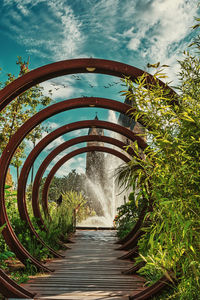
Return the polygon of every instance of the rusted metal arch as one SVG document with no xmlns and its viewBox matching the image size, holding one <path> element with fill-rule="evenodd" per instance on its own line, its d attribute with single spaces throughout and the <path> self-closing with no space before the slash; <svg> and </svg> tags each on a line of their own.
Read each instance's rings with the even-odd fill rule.
<svg viewBox="0 0 200 300">
<path fill-rule="evenodd" d="M 115 76 L 122 77 L 122 74 L 130 77 L 130 79 L 134 81 L 137 77 L 142 75 L 144 72 L 141 70 L 118 62 L 96 59 L 80 59 L 74 60 L 60 62 L 48 65 L 32 71 L 19 78 L 9 85 L 0 91 L 0 111 L 8 104 L 17 96 L 28 89 L 36 84 L 51 78 L 62 75 L 71 74 L 74 72 L 78 72 L 83 73 L 92 72 L 106 74 Z M 18 259 L 21 255 L 21 258 L 24 262 L 24 254 L 26 249 L 19 247 L 19 242 L 13 231 L 11 226 L 7 217 L 4 200 L 3 196 L 3 205 L 1 201 L 0 214 L 0 224 L 7 223 L 7 227 L 4 230 L 4 238 L 7 234 L 7 241 L 8 245 L 12 246 L 13 240 L 18 252 Z M 151 83 L 154 82 L 153 77 L 148 74 L 147 82 Z M 169 94 L 174 95 L 174 91 L 167 87 L 169 90 Z M 160 81 L 161 86 L 166 87 L 164 83 Z M 5 180 L 4 177 L 0 183 L 4 184 Z"/>
<path fill-rule="evenodd" d="M 0 111 L 7 105 L 16 97 L 28 89 L 37 84 L 52 78 L 77 73 L 96 73 L 105 74 L 122 78 L 122 77 L 126 76 L 130 78 L 130 80 L 134 81 L 140 76 L 147 73 L 147 84 L 154 84 L 155 81 L 152 75 L 142 70 L 132 66 L 122 63 L 115 61 L 101 59 L 91 58 L 82 58 L 78 59 L 65 60 L 43 66 L 27 73 L 21 77 L 18 78 L 0 91 Z M 174 91 L 164 83 L 159 80 L 159 85 L 167 89 L 172 96 L 176 95 Z"/>
<path fill-rule="evenodd" d="M 48 202 L 47 197 L 48 199 L 48 192 L 50 184 L 55 174 L 60 167 L 66 162 L 73 157 L 82 153 L 94 151 L 102 152 L 106 152 L 118 157 L 119 158 L 123 160 L 124 162 L 128 163 L 130 160 L 130 158 L 120 152 L 115 150 L 111 148 L 100 146 L 89 146 L 81 148 L 80 148 L 73 151 L 61 158 L 54 166 L 51 170 L 46 179 L 43 188 L 42 197 L 44 202 Z"/>
<path fill-rule="evenodd" d="M 38 197 L 39 199 L 39 193 L 40 185 L 42 178 L 43 175 L 48 166 L 55 157 L 64 150 L 70 147 L 79 143 L 91 141 L 96 141 L 103 142 L 114 145 L 122 149 L 127 146 L 124 143 L 113 138 L 107 137 L 108 136 L 86 135 L 88 136 L 83 136 L 72 139 L 63 143 L 53 150 L 45 159 L 40 166 L 35 176 L 35 177 L 32 190 L 32 202 L 33 212 L 36 219 L 37 217 L 39 227 L 44 228 L 44 222 L 41 215 L 40 211 L 39 202 Z M 48 210 L 47 203 L 44 203 L 43 206 L 46 215 L 48 215 Z M 128 154 L 130 155 L 134 155 L 134 150 L 131 148 L 128 149 Z"/>
<path fill-rule="evenodd" d="M 138 255 L 138 250 L 139 248 L 140 247 L 136 246 L 134 248 L 129 251 L 129 252 L 124 254 L 117 258 L 121 260 L 132 259 L 140 255 Z"/>
<path fill-rule="evenodd" d="M 135 234 L 140 228 L 142 226 L 143 220 L 147 211 L 147 206 L 145 205 L 142 210 L 139 216 L 138 220 L 132 230 L 122 239 L 116 242 L 116 244 L 124 244 L 134 236 Z"/>
<path fill-rule="evenodd" d="M 0 162 L 0 167 L 2 176 L 0 178 L 0 194 L 1 198 L 0 207 L 1 211 L 0 216 L 0 221 L 1 225 L 7 224 L 2 233 L 6 241 L 10 248 L 15 253 L 19 260 L 26 264 L 26 259 L 28 259 L 39 268 L 43 268 L 45 271 L 50 270 L 44 266 L 37 260 L 33 257 L 30 254 L 21 244 L 14 232 L 7 215 L 5 206 L 4 189 L 6 176 L 9 164 L 16 149 L 28 133 L 36 126 L 43 121 L 49 117 L 66 110 L 76 108 L 92 106 L 107 108 L 121 112 L 125 114 L 129 108 L 131 107 L 127 105 L 113 100 L 105 99 L 95 97 L 77 98 L 69 100 L 64 101 L 60 103 L 53 105 L 44 109 L 35 115 L 22 125 L 17 132 L 13 135 L 2 154 Z M 145 142 L 140 138 L 142 137 L 137 136 L 132 133 L 134 137 L 138 142 L 141 148 L 145 148 L 147 146 Z M 27 211 L 23 211 L 24 214 L 27 214 Z M 25 201 L 22 198 L 21 202 Z"/>
<path fill-rule="evenodd" d="M 116 62 L 104 60 L 96 59 L 79 59 L 73 60 L 60 62 L 48 65 L 32 71 L 19 78 L 6 87 L 0 91 L 0 109 L 2 109 L 8 104 L 17 96 L 31 87 L 38 83 L 51 78 L 62 75 L 66 74 L 70 74 L 79 72 L 85 73 L 95 71 L 95 73 L 99 73 L 122 77 L 122 74 L 131 78 L 129 79 L 135 80 L 136 78 L 144 73 L 143 71 L 128 65 L 123 64 Z M 7 227 L 3 230 L 4 237 L 7 241 L 8 245 L 13 249 L 12 245 L 12 241 L 18 244 L 18 258 L 24 260 L 23 257 L 27 257 L 25 249 L 21 248 L 19 241 L 13 231 L 6 214 L 4 199 L 4 194 L 1 203 L 1 211 L 0 220 L 2 224 L 7 223 Z M 0 186 L 4 185 L 5 181 L 5 177 L 4 175 L 0 181 Z M 148 75 L 149 84 L 153 82 L 153 77 L 150 75 Z M 166 86 L 164 83 L 160 82 L 162 86 Z M 32 259 L 30 256 L 29 258 L 31 261 Z"/>
<path fill-rule="evenodd" d="M 136 274 L 137 271 L 144 266 L 145 266 L 146 263 L 143 261 L 141 261 L 141 262 L 128 269 L 129 270 L 122 271 L 122 274 L 131 275 Z"/>
<path fill-rule="evenodd" d="M 130 240 L 127 240 L 127 242 L 120 246 L 117 250 L 129 250 L 136 246 L 139 239 L 144 233 L 143 229 L 142 231 L 141 229 L 142 223 L 141 223 L 138 229 L 133 235 L 133 236 L 128 239 Z M 134 231 L 134 228 L 133 229 Z"/>
<path fill-rule="evenodd" d="M 21 171 L 18 183 L 18 202 L 19 212 L 22 219 L 27 222 L 31 231 L 43 245 L 49 249 L 54 255 L 58 255 L 53 249 L 48 247 L 36 232 L 29 218 L 26 206 L 25 196 L 25 192 L 26 184 L 31 165 L 34 161 L 36 157 L 35 155 L 37 151 L 37 155 L 41 152 L 44 147 L 54 139 L 66 132 L 76 129 L 82 128 L 72 124 L 66 125 L 58 129 L 51 133 L 38 143 L 34 149 L 30 154 L 27 159 Z M 86 97 L 83 102 L 83 98 L 78 98 L 64 101 L 48 107 L 44 111 L 48 111 L 48 117 L 53 115 L 53 113 L 62 111 L 73 108 L 82 106 L 83 107 L 94 105 L 98 107 L 102 107 L 112 109 L 124 113 L 131 107 L 127 105 L 113 100 L 100 98 L 92 98 Z M 78 126 L 90 127 L 90 122 L 92 122 L 93 126 L 100 127 L 102 126 L 102 122 L 112 130 L 116 130 L 123 135 L 132 140 L 138 140 L 139 145 L 144 149 L 146 147 L 146 143 L 141 138 L 136 136 L 132 131 L 119 125 L 106 122 L 102 121 L 92 120 L 94 121 L 81 121 Z M 44 110 L 27 121 L 24 125 L 24 134 L 27 127 L 27 123 L 31 124 L 36 126 L 33 119 L 37 116 L 37 125 L 39 120 L 44 118 L 43 114 Z M 17 139 L 20 139 L 20 135 L 18 135 Z M 47 141 L 49 137 L 51 140 Z M 42 148 L 39 150 L 40 146 Z"/>
<path fill-rule="evenodd" d="M 29 298 L 33 299 L 35 294 L 33 294 L 28 291 L 14 281 L 7 275 L 5 274 L 3 270 L 0 269 L 0 291 L 5 297 L 10 298 L 24 298 L 29 299 Z"/>
<path fill-rule="evenodd" d="M 164 276 L 161 278 L 151 286 L 148 287 L 142 291 L 137 293 L 135 293 L 129 296 L 129 300 L 144 300 L 149 299 L 156 294 L 170 283 L 169 279 L 168 279 Z"/>
<path fill-rule="evenodd" d="M 67 132 L 78 129 L 91 127 L 93 126 L 111 130 L 119 133 L 125 136 L 131 140 L 135 140 L 135 134 L 128 129 L 117 124 L 102 121 L 94 120 L 88 121 L 81 121 L 74 123 L 69 124 L 68 127 L 64 126 L 56 130 L 48 135 L 39 142 L 29 155 L 22 168 L 20 175 L 18 187 L 18 202 L 20 206 L 20 214 L 23 214 L 23 219 L 29 226 L 29 218 L 26 218 L 27 215 L 23 213 L 27 210 L 26 207 L 25 194 L 26 184 L 29 172 L 31 168 L 32 164 L 41 151 L 52 141 L 59 136 Z M 42 220 L 41 214 L 40 214 L 37 195 L 37 191 L 36 184 L 33 184 L 35 188 L 33 192 L 33 210 L 35 217 Z M 58 150 L 64 148 L 61 144 L 57 150 L 55 148 L 54 152 Z M 122 142 L 116 141 L 120 146 L 124 145 Z M 39 169 L 37 173 L 41 174 L 41 169 Z M 53 153 L 48 155 L 52 158 Z M 130 153 L 133 153 L 133 149 L 132 151 L 130 147 Z M 96 139 L 101 139 L 101 137 L 96 137 Z M 64 144 L 72 143 L 70 141 Z M 38 224 L 44 225 L 43 222 Z M 21 199 L 25 199 L 22 203 Z"/>
</svg>

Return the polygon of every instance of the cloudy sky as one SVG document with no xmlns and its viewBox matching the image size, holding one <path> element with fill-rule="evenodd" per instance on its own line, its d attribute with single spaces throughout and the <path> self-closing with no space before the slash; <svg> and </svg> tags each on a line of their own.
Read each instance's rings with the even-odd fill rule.
<svg viewBox="0 0 200 300">
<path fill-rule="evenodd" d="M 181 59 L 183 50 L 187 47 L 195 33 L 191 28 L 195 23 L 194 17 L 199 17 L 198 0 L 47 0 L 0 0 L 0 7 L 1 18 L 0 23 L 0 66 L 2 70 L 0 76 L 0 81 L 4 81 L 7 73 L 13 73 L 17 75 L 16 57 L 21 55 L 25 61 L 30 55 L 30 70 L 49 63 L 61 60 L 83 57 L 90 57 L 114 60 L 129 64 L 150 72 L 146 67 L 147 63 L 161 62 L 170 66 L 166 71 L 172 84 L 176 84 L 178 68 L 177 59 Z M 54 101 L 61 101 L 65 99 L 82 96 L 99 96 L 124 101 L 119 92 L 123 89 L 119 79 L 102 75 L 89 74 L 85 75 L 80 74 L 76 76 L 65 76 L 43 83 L 45 91 L 52 89 Z M 73 121 L 94 118 L 96 110 L 83 109 L 72 113 L 63 113 L 47 121 L 49 126 L 54 129 L 62 125 Z M 84 172 L 84 156 L 80 156 L 70 162 L 67 169 L 77 167 L 79 172 Z M 98 118 L 107 120 L 115 118 L 114 113 L 98 110 Z M 68 135 L 61 138 L 43 152 L 40 160 L 54 147 L 61 142 L 72 137 Z M 58 171 L 58 175 L 66 174 L 66 165 Z M 80 131 L 73 134 L 79 135 Z"/>
</svg>

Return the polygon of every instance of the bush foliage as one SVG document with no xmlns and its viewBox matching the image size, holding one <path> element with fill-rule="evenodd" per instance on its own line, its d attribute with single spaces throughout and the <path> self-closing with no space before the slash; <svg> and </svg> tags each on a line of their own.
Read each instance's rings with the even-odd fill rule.
<svg viewBox="0 0 200 300">
<path fill-rule="evenodd" d="M 50 219 L 46 219 L 45 222 L 48 228 L 48 232 L 42 231 L 38 228 L 36 220 L 33 215 L 30 201 L 27 202 L 27 206 L 30 218 L 37 232 L 46 243 L 56 251 L 64 249 L 63 244 L 59 241 L 66 242 L 69 236 L 74 230 L 74 223 L 73 216 L 74 209 L 80 206 L 76 213 L 78 221 L 86 218 L 90 212 L 87 207 L 84 197 L 79 193 L 73 191 L 63 194 L 63 202 L 59 205 L 54 202 L 49 203 Z M 45 261 L 47 259 L 52 257 L 52 254 L 35 239 L 31 234 L 25 223 L 20 218 L 17 207 L 16 191 L 11 190 L 6 186 L 6 206 L 8 215 L 11 221 L 12 226 L 17 236 L 24 247 L 29 251 L 32 256 L 41 261 Z M 15 272 L 9 271 L 9 265 L 18 263 L 14 253 L 10 251 L 1 234 L 4 226 L 0 227 L 0 263 L 2 268 L 7 272 L 19 283 L 26 281 L 29 275 L 35 274 L 38 270 L 28 262 L 25 269 L 22 266 L 20 270 Z"/>
<path fill-rule="evenodd" d="M 129 186 L 137 181 L 137 186 L 145 197 L 141 198 L 143 202 L 148 202 L 149 209 L 145 217 L 143 229 L 145 233 L 139 241 L 139 249 L 140 257 L 136 261 L 145 260 L 146 264 L 139 273 L 147 276 L 151 284 L 163 275 L 171 280 L 173 288 L 168 295 L 159 296 L 154 299 L 200 299 L 200 249 L 199 245 L 200 223 L 200 194 L 199 177 L 200 163 L 199 159 L 200 145 L 200 63 L 198 55 L 191 55 L 185 51 L 185 58 L 180 62 L 179 84 L 177 88 L 177 94 L 172 93 L 164 87 L 160 86 L 159 81 L 164 75 L 162 71 L 155 72 L 153 84 L 147 83 L 147 78 L 145 74 L 138 79 L 137 85 L 133 84 L 127 77 L 125 81 L 130 91 L 124 93 L 137 104 L 136 111 L 132 111 L 132 116 L 146 126 L 146 136 L 149 146 L 144 152 L 145 158 L 141 156 L 136 144 L 132 145 L 137 153 L 128 166 L 121 170 L 121 177 L 127 179 L 123 182 Z"/>
</svg>

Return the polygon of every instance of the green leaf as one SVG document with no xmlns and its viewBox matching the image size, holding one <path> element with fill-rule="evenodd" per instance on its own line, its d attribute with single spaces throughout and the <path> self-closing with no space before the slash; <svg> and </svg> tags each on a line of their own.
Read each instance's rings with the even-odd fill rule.
<svg viewBox="0 0 200 300">
<path fill-rule="evenodd" d="M 4 224 L 4 225 L 0 227 L 0 234 L 1 234 L 3 230 L 6 226 L 6 224 Z"/>
</svg>

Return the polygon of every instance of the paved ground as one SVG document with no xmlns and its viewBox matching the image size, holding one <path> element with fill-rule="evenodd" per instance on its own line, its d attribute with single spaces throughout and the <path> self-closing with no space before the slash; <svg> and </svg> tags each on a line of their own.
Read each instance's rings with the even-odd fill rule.
<svg viewBox="0 0 200 300">
<path fill-rule="evenodd" d="M 144 279 L 138 276 L 121 275 L 121 271 L 127 269 L 132 266 L 131 262 L 117 259 L 117 257 L 122 255 L 124 252 L 114 250 L 118 247 L 114 243 L 116 240 L 115 231 L 111 230 L 78 230 L 74 239 L 75 243 L 69 245 L 72 249 L 65 251 L 65 259 L 56 259 L 47 265 L 56 271 L 50 275 L 47 275 L 34 279 L 23 285 L 27 289 L 33 292 L 37 292 L 37 295 L 35 299 L 52 299 L 91 300 L 107 300 L 105 299 L 117 300 L 128 299 L 128 295 L 134 292 L 144 290 Z"/>
</svg>

